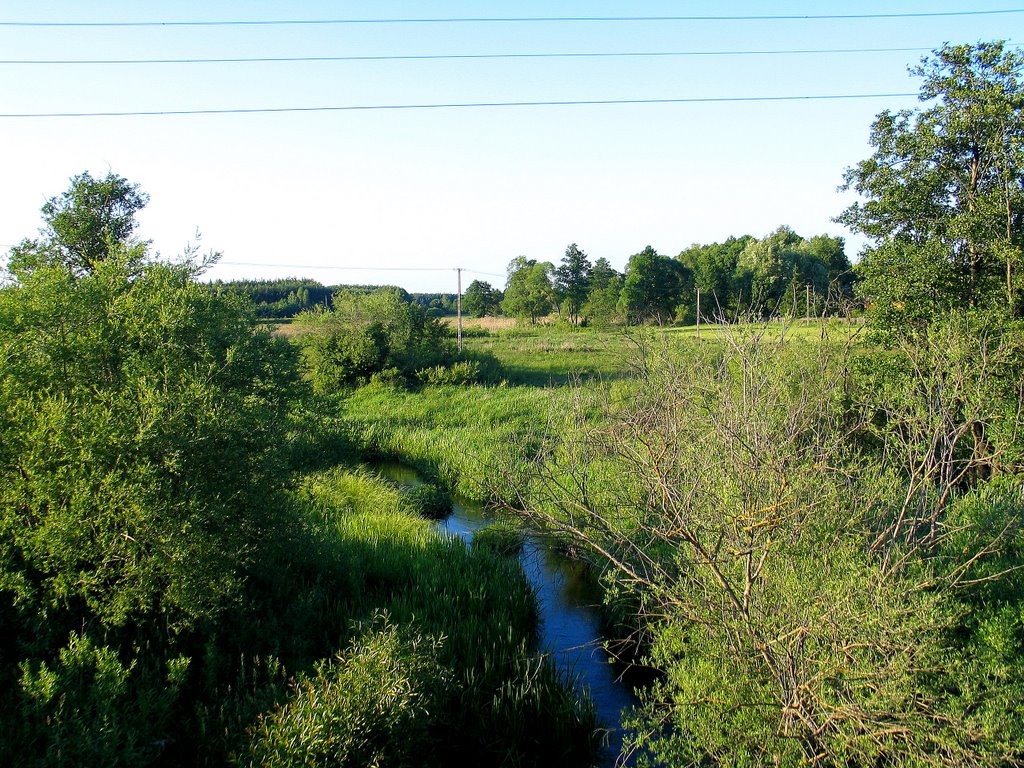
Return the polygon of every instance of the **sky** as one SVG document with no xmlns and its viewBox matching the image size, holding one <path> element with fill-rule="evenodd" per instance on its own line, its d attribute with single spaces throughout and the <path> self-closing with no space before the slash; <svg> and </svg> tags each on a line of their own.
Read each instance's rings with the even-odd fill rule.
<svg viewBox="0 0 1024 768">
<path fill-rule="evenodd" d="M 0 0 L 0 253 L 39 230 L 41 206 L 84 170 L 101 177 L 110 170 L 137 184 L 151 197 L 137 232 L 163 257 L 175 259 L 191 245 L 222 254 L 206 279 L 309 277 L 326 284 L 393 284 L 414 292 L 455 291 L 457 267 L 463 269 L 463 287 L 476 278 L 501 288 L 509 261 L 520 255 L 557 264 L 570 243 L 622 270 L 630 255 L 649 245 L 672 257 L 688 246 L 748 234 L 761 237 L 786 224 L 805 237 L 820 234 L 844 236 L 852 259 L 865 243 L 831 220 L 856 198 L 839 190 L 845 169 L 870 155 L 869 128 L 878 112 L 916 107 L 919 82 L 907 69 L 940 45 L 999 39 L 1024 42 L 1024 3 L 1010 0 L 722 0 L 458 1 L 450 0 L 262 0 L 157 2 Z M 24 63 L 64 61 L 307 57 L 349 60 L 200 63 Z M 56 117 L 69 113 L 325 108 L 331 110 Z M 414 108 L 418 105 L 618 100 L 644 103 Z M 179 23 L 374 20 L 361 23 L 191 25 Z M 868 98 L 749 100 L 747 98 L 861 96 Z M 571 56 L 600 53 L 687 54 L 628 56 Z M 884 18 L 805 18 L 888 13 Z M 404 109 L 332 109 L 385 106 Z"/>
</svg>

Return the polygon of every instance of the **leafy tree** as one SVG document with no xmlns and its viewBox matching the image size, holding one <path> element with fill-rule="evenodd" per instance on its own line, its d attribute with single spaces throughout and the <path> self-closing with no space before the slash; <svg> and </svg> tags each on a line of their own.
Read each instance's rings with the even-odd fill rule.
<svg viewBox="0 0 1024 768">
<path fill-rule="evenodd" d="M 60 195 L 51 198 L 43 205 L 42 212 L 46 226 L 41 230 L 42 240 L 25 240 L 12 250 L 11 263 L 14 269 L 29 267 L 34 264 L 54 263 L 63 265 L 76 275 L 89 272 L 108 255 L 112 246 L 129 244 L 137 225 L 135 214 L 147 204 L 148 196 L 137 186 L 110 171 L 104 179 L 94 179 L 87 171 L 72 178 L 70 188 Z"/>
<path fill-rule="evenodd" d="M 591 271 L 590 280 L 590 288 L 587 299 L 581 311 L 584 316 L 599 326 L 608 326 L 617 315 L 622 286 L 622 277 L 610 264 L 606 258 L 602 257 L 596 260 Z"/>
<path fill-rule="evenodd" d="M 489 282 L 474 280 L 468 287 L 463 298 L 463 307 L 468 314 L 477 317 L 497 314 L 501 307 L 502 295 L 500 291 L 492 287 Z"/>
<path fill-rule="evenodd" d="M 886 329 L 921 323 L 956 310 L 989 307 L 1011 317 L 1020 314 L 1021 300 L 1019 286 L 1024 234 L 1024 55 L 997 41 L 973 45 L 946 45 L 910 71 L 921 78 L 921 109 L 880 113 L 872 125 L 870 139 L 875 154 L 846 171 L 844 188 L 856 190 L 864 198 L 847 209 L 837 220 L 873 239 L 858 269 L 863 278 L 861 293 L 871 304 L 871 316 Z"/>
<path fill-rule="evenodd" d="M 649 319 L 658 322 L 672 322 L 685 287 L 690 279 L 690 272 L 676 260 L 659 255 L 651 246 L 647 246 L 643 251 L 630 257 L 623 282 L 619 303 L 620 312 L 630 322 L 642 322 Z"/>
<path fill-rule="evenodd" d="M 678 255 L 677 259 L 692 273 L 694 294 L 692 301 L 696 303 L 696 289 L 701 291 L 701 308 L 702 317 L 726 316 L 735 309 L 734 276 L 740 254 L 755 239 L 748 235 L 739 238 L 729 237 L 725 242 L 706 245 L 695 244 Z"/>
<path fill-rule="evenodd" d="M 217 627 L 244 599 L 259 556 L 272 542 L 277 518 L 267 503 L 284 476 L 279 459 L 289 405 L 297 383 L 295 358 L 289 343 L 253 329 L 251 309 L 241 297 L 215 292 L 196 280 L 204 267 L 189 257 L 175 265 L 150 261 L 142 244 L 126 244 L 135 223 L 120 221 L 117 242 L 109 226 L 103 252 L 72 241 L 61 223 L 35 252 L 56 258 L 13 260 L 0 293 L 0 523 L 0 608 L 4 629 L 0 653 L 0 762 L 10 759 L 13 745 L 28 764 L 137 764 L 153 757 L 153 744 L 181 735 L 175 714 L 191 710 L 176 697 L 218 649 Z M 81 196 L 83 180 L 76 177 L 60 222 L 96 222 L 109 213 L 107 197 Z"/>
<path fill-rule="evenodd" d="M 735 285 L 741 293 L 740 302 L 756 314 L 763 316 L 774 315 L 782 309 L 791 309 L 790 290 L 798 281 L 796 273 L 797 247 L 802 239 L 791 229 L 784 226 L 762 240 L 751 240 L 741 253 L 737 264 Z"/>
<path fill-rule="evenodd" d="M 600 257 L 595 261 L 590 273 L 590 290 L 606 288 L 615 277 L 621 277 L 621 275 L 614 269 L 606 258 Z"/>
<path fill-rule="evenodd" d="M 550 262 L 540 262 L 521 256 L 513 260 L 509 266 L 507 283 L 502 304 L 504 314 L 524 319 L 528 317 L 532 324 L 551 311 L 555 304 L 555 293 L 551 278 L 554 267 Z"/>
<path fill-rule="evenodd" d="M 574 324 L 578 323 L 580 312 L 589 292 L 592 267 L 585 253 L 574 243 L 567 247 L 560 265 L 555 271 L 555 287 L 557 295 L 565 304 L 570 322 Z"/>
</svg>

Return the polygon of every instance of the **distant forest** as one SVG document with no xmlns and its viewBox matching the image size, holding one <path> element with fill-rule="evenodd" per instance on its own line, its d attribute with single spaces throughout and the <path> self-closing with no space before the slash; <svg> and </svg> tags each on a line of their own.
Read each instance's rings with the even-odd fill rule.
<svg viewBox="0 0 1024 768">
<path fill-rule="evenodd" d="M 322 305 L 333 309 L 333 296 L 340 290 L 368 294 L 390 286 L 368 285 L 342 285 L 326 286 L 312 279 L 285 278 L 273 280 L 259 280 L 213 281 L 212 286 L 217 289 L 247 296 L 254 304 L 257 317 L 267 319 L 288 319 L 315 305 Z M 442 316 L 456 313 L 457 296 L 453 293 L 410 293 L 400 288 L 396 288 L 405 300 L 420 305 L 432 316 Z"/>
</svg>

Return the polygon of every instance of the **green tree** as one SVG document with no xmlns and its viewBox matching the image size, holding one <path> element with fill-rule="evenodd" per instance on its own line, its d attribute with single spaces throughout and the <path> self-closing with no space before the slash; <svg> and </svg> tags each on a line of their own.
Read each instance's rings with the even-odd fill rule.
<svg viewBox="0 0 1024 768">
<path fill-rule="evenodd" d="M 597 326 L 608 326 L 617 315 L 622 285 L 622 277 L 610 264 L 606 258 L 602 257 L 596 260 L 591 271 L 590 280 L 590 289 L 585 303 L 582 309 L 582 314 Z"/>
<path fill-rule="evenodd" d="M 468 287 L 463 298 L 463 308 L 470 315 L 476 317 L 483 317 L 497 314 L 500 309 L 502 298 L 501 292 L 494 288 L 486 281 L 474 280 Z"/>
<path fill-rule="evenodd" d="M 701 291 L 701 317 L 726 318 L 735 309 L 734 276 L 740 254 L 754 238 L 748 235 L 739 238 L 729 237 L 725 242 L 706 245 L 695 244 L 680 253 L 676 258 L 692 273 L 694 294 L 692 301 L 696 303 L 696 289 Z"/>
<path fill-rule="evenodd" d="M 590 290 L 603 289 L 607 287 L 614 277 L 622 277 L 611 265 L 609 261 L 603 257 L 599 257 L 594 263 L 590 275 Z"/>
<path fill-rule="evenodd" d="M 513 260 L 509 266 L 507 283 L 502 304 L 504 314 L 523 319 L 529 318 L 531 323 L 535 323 L 538 319 L 551 311 L 555 304 L 555 293 L 551 278 L 554 267 L 550 262 L 540 262 L 521 256 Z"/>
<path fill-rule="evenodd" d="M 735 285 L 741 294 L 739 300 L 742 306 L 756 315 L 764 317 L 776 315 L 781 311 L 791 310 L 793 306 L 792 290 L 799 282 L 797 275 L 797 249 L 802 240 L 791 228 L 783 226 L 770 235 L 760 240 L 751 240 L 740 254 L 736 269 Z"/>
<path fill-rule="evenodd" d="M 882 112 L 872 124 L 870 139 L 875 154 L 845 171 L 845 189 L 855 189 L 864 199 L 849 207 L 837 220 L 872 239 L 858 269 L 863 279 L 860 292 L 870 304 L 871 316 L 886 329 L 920 324 L 955 311 L 988 307 L 1010 317 L 1020 314 L 1021 300 L 1019 286 L 1024 232 L 1024 55 L 998 41 L 971 45 L 945 45 L 910 71 L 922 79 L 920 98 L 924 105 L 916 111 Z"/>
<path fill-rule="evenodd" d="M 564 303 L 570 322 L 574 324 L 578 323 L 581 309 L 588 296 L 592 267 L 585 253 L 578 248 L 577 244 L 573 243 L 567 247 L 560 265 L 555 271 L 555 279 L 554 283 L 557 296 Z"/>
<path fill-rule="evenodd" d="M 0 656 L 0 762 L 10 758 L 13 747 L 28 764 L 136 764 L 153 756 L 153 744 L 182 734 L 175 714 L 192 710 L 177 698 L 191 673 L 202 674 L 203 659 L 216 654 L 218 625 L 245 600 L 256 565 L 273 540 L 277 514 L 268 503 L 284 477 L 280 450 L 298 370 L 290 344 L 254 328 L 250 305 L 238 296 L 212 290 L 197 279 L 204 267 L 188 257 L 176 265 L 151 261 L 141 243 L 125 244 L 135 224 L 122 222 L 119 242 L 110 236 L 103 251 L 66 249 L 67 231 L 57 226 L 36 252 L 61 258 L 12 261 L 0 291 L 0 513 L 0 611 L 4 628 Z M 96 221 L 106 214 L 78 208 L 108 203 L 86 197 L 69 202 L 67 221 Z"/>
<path fill-rule="evenodd" d="M 70 188 L 60 195 L 50 198 L 41 209 L 46 227 L 41 230 L 42 240 L 25 240 L 12 250 L 12 267 L 16 269 L 44 263 L 62 264 L 77 275 L 90 271 L 107 256 L 113 246 L 129 244 L 137 226 L 135 215 L 148 203 L 148 197 L 138 186 L 111 172 L 102 179 L 94 179 L 87 171 L 72 178 Z"/>
<path fill-rule="evenodd" d="M 647 246 L 643 251 L 630 257 L 623 282 L 619 303 L 620 312 L 629 323 L 651 320 L 661 323 L 672 322 L 690 276 L 689 271 L 676 260 L 659 255 L 652 246 Z"/>
</svg>

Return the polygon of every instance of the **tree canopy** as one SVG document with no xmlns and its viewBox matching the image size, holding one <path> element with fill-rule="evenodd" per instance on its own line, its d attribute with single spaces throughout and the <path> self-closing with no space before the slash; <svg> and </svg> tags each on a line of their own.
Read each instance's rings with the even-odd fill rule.
<svg viewBox="0 0 1024 768">
<path fill-rule="evenodd" d="M 628 322 L 641 322 L 648 319 L 667 324 L 673 320 L 685 286 L 690 278 L 689 271 L 678 261 L 658 254 L 649 244 L 642 252 L 632 255 L 628 261 L 619 302 L 621 312 Z"/>
<path fill-rule="evenodd" d="M 845 186 L 862 196 L 837 219 L 872 240 L 857 271 L 863 276 L 862 294 L 870 303 L 873 318 L 884 327 L 915 326 L 954 311 L 988 309 L 1013 318 L 1021 313 L 1020 274 L 1024 234 L 1024 55 L 1000 42 L 945 46 L 910 71 L 922 79 L 919 110 L 883 111 L 873 123 L 869 139 L 875 154 L 846 170 Z"/>
<path fill-rule="evenodd" d="M 468 314 L 475 317 L 481 317 L 497 314 L 501 307 L 502 295 L 501 291 L 493 288 L 488 281 L 474 280 L 468 287 L 463 298 L 463 307 Z"/>
<path fill-rule="evenodd" d="M 39 240 L 25 240 L 12 250 L 12 268 L 48 263 L 62 264 L 74 274 L 89 272 L 109 254 L 112 247 L 129 244 L 137 226 L 136 214 L 148 203 L 148 196 L 135 184 L 112 172 L 102 179 L 96 179 L 87 171 L 72 178 L 69 190 L 48 200 L 41 209 L 45 224 Z"/>
<path fill-rule="evenodd" d="M 581 311 L 589 293 L 592 265 L 584 252 L 578 247 L 575 242 L 567 247 L 561 263 L 554 271 L 555 278 L 554 283 L 558 298 L 563 302 L 570 322 L 574 324 L 578 322 Z"/>
<path fill-rule="evenodd" d="M 503 312 L 508 315 L 529 320 L 535 324 L 539 318 L 549 313 L 555 304 L 555 291 L 551 276 L 555 267 L 549 262 L 541 262 L 521 256 L 513 260 L 509 265 L 507 282 L 502 303 Z"/>
</svg>

